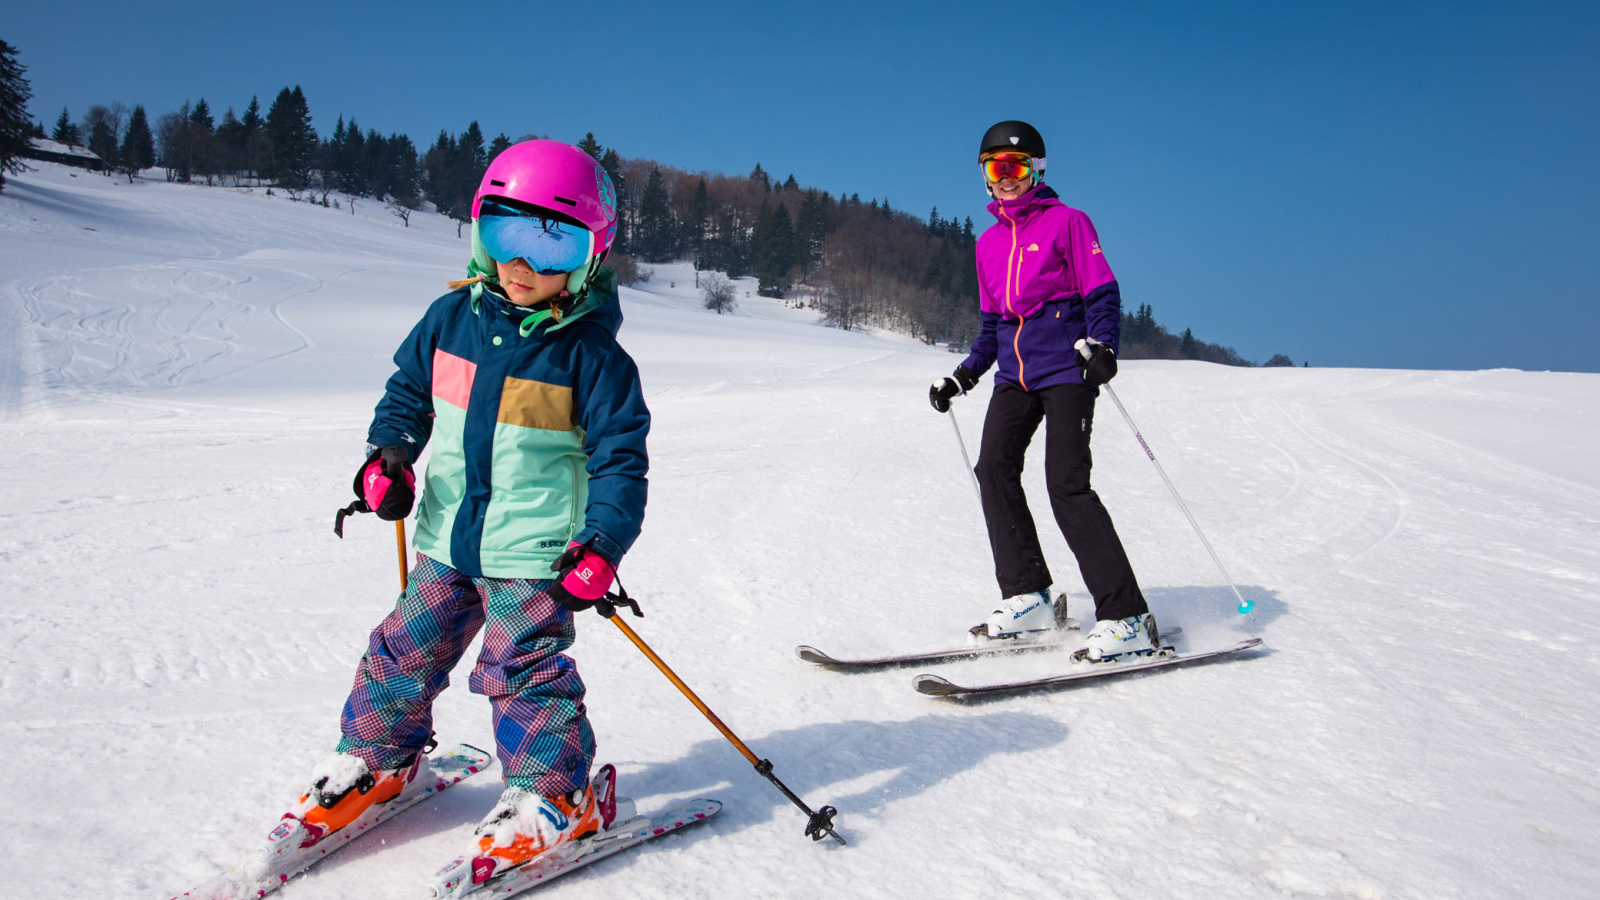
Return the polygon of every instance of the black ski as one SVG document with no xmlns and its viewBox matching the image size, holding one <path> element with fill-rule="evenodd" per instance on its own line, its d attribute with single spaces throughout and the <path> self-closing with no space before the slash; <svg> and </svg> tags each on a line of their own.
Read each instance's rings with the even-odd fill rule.
<svg viewBox="0 0 1600 900">
<path fill-rule="evenodd" d="M 796 655 L 804 661 L 832 668 L 847 669 L 880 668 L 921 663 L 932 663 L 1060 649 L 1066 645 L 1066 634 L 1077 630 L 1077 623 L 1068 620 L 1071 624 L 1064 629 L 1061 637 L 1029 642 L 998 641 L 976 647 L 918 652 L 880 657 L 839 659 L 808 645 L 801 645 L 796 648 Z M 1182 634 L 1181 626 L 1159 632 L 1164 639 Z"/>
<path fill-rule="evenodd" d="M 1030 680 L 971 686 L 958 685 L 937 675 L 923 674 L 914 678 L 914 687 L 919 692 L 934 696 L 948 696 L 1006 692 L 1061 685 L 1076 681 L 1179 665 L 1220 657 L 1259 646 L 1262 642 L 1260 638 L 1250 638 L 1232 647 L 1212 651 L 1178 654 L 1170 646 L 1163 649 L 1162 654 L 1155 657 L 1123 662 L 1085 663 L 1075 672 Z M 1162 636 L 1177 633 L 1176 629 Z"/>
</svg>

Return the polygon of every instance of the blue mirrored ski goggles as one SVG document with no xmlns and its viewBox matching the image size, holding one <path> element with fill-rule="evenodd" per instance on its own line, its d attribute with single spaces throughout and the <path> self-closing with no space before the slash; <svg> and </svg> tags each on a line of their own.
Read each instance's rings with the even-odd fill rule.
<svg viewBox="0 0 1600 900">
<path fill-rule="evenodd" d="M 593 246 L 593 235 L 588 229 L 576 224 L 511 206 L 487 198 L 481 202 L 478 222 L 479 236 L 484 248 L 494 260 L 505 263 L 520 257 L 536 272 L 546 275 L 576 271 L 589 262 Z"/>
</svg>

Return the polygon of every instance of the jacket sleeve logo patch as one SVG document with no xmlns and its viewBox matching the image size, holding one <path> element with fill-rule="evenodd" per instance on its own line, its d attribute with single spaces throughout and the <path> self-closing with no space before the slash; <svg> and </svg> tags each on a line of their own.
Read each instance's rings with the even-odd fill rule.
<svg viewBox="0 0 1600 900">
<path fill-rule="evenodd" d="M 1092 251 L 1092 255 L 1102 254 L 1102 251 L 1098 241 L 1091 241 Z"/>
</svg>

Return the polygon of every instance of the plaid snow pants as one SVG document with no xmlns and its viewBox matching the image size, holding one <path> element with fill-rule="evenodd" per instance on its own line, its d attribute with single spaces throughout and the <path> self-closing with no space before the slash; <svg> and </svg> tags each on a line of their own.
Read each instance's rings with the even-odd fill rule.
<svg viewBox="0 0 1600 900">
<path fill-rule="evenodd" d="M 474 578 L 419 553 L 406 592 L 392 612 L 372 632 L 342 714 L 339 750 L 361 757 L 373 771 L 395 767 L 425 746 L 432 733 L 432 702 L 449 683 L 449 674 L 482 626 L 488 623 L 482 648 L 468 681 L 470 691 L 490 697 L 496 743 L 506 785 L 552 797 L 585 786 L 594 753 L 594 738 L 583 701 L 586 692 L 573 661 L 562 653 L 574 643 L 574 615 L 549 597 L 549 580 Z"/>
</svg>

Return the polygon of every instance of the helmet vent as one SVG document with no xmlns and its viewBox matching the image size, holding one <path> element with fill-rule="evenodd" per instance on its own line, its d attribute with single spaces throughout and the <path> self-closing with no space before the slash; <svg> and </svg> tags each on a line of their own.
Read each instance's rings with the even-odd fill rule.
<svg viewBox="0 0 1600 900">
<path fill-rule="evenodd" d="M 576 207 L 577 205 L 577 201 L 556 195 L 553 199 L 571 206 Z"/>
<path fill-rule="evenodd" d="M 503 187 L 505 186 L 505 182 L 497 180 L 491 180 L 490 184 L 494 186 Z"/>
</svg>

